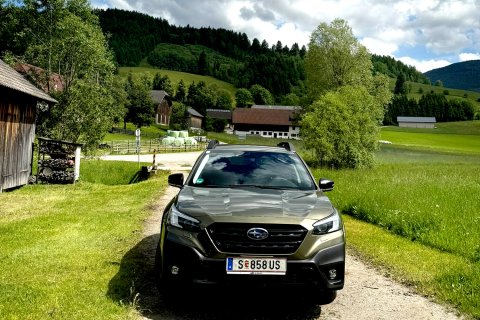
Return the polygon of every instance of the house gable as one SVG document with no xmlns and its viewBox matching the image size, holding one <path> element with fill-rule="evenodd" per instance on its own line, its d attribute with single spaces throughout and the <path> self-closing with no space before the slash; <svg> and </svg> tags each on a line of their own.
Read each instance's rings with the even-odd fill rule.
<svg viewBox="0 0 480 320">
<path fill-rule="evenodd" d="M 150 95 L 151 99 L 155 106 L 155 124 L 169 125 L 170 121 L 172 102 L 170 97 L 165 91 L 161 90 L 151 90 Z"/>
</svg>

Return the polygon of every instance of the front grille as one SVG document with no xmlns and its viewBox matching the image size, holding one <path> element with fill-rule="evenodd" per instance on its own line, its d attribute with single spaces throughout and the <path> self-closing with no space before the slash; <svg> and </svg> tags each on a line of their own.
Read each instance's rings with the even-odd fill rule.
<svg viewBox="0 0 480 320">
<path fill-rule="evenodd" d="M 291 254 L 296 251 L 304 239 L 307 233 L 306 229 L 299 225 L 267 224 L 247 224 L 225 223 L 214 223 L 207 228 L 207 231 L 214 244 L 221 252 L 232 253 L 259 254 Z M 262 228 L 267 230 L 269 235 L 265 240 L 256 240 L 250 239 L 247 235 L 247 231 L 252 228 Z"/>
</svg>

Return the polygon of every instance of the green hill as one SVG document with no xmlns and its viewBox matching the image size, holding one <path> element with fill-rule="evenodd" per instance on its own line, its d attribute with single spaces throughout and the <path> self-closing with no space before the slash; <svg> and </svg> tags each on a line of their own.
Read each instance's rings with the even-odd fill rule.
<svg viewBox="0 0 480 320">
<path fill-rule="evenodd" d="M 455 63 L 445 67 L 432 70 L 425 73 L 425 76 L 429 78 L 432 84 L 438 80 L 442 81 L 445 87 L 474 91 L 480 92 L 480 60 L 473 60 L 457 63 Z"/>
<path fill-rule="evenodd" d="M 465 99 L 473 103 L 476 107 L 476 112 L 480 111 L 480 92 L 458 89 L 447 87 L 443 87 L 425 84 L 413 82 L 406 82 L 409 89 L 408 98 L 414 98 L 418 101 L 424 93 L 433 92 L 439 94 L 444 94 L 447 100 L 458 99 Z"/>
<path fill-rule="evenodd" d="M 128 74 L 131 71 L 135 77 L 135 75 L 139 75 L 143 73 L 149 74 L 153 78 L 158 72 L 162 75 L 167 75 L 171 81 L 173 87 L 176 88 L 179 81 L 183 79 L 184 82 L 187 87 L 193 82 L 197 83 L 203 81 L 208 85 L 214 85 L 221 89 L 228 91 L 231 95 L 233 100 L 235 97 L 236 88 L 232 84 L 219 80 L 210 76 L 204 76 L 188 73 L 176 71 L 166 70 L 149 67 L 143 66 L 145 67 L 119 67 L 119 76 L 126 79 Z M 141 64 L 145 66 L 145 62 Z"/>
</svg>

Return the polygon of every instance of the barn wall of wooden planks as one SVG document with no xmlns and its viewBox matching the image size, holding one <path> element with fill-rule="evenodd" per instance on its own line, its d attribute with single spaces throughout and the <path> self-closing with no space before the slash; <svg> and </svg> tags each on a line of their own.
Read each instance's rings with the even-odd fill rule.
<svg viewBox="0 0 480 320">
<path fill-rule="evenodd" d="M 7 189 L 27 184 L 31 172 L 32 164 L 33 146 L 35 134 L 35 116 L 37 99 L 31 96 L 4 87 L 0 87 L 0 192 Z"/>
</svg>

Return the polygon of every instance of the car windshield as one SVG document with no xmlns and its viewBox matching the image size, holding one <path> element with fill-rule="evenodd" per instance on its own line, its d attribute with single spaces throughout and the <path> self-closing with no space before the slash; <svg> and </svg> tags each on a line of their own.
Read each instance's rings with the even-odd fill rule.
<svg viewBox="0 0 480 320">
<path fill-rule="evenodd" d="M 315 189 L 315 185 L 308 171 L 304 164 L 297 155 L 284 153 L 248 151 L 238 152 L 224 152 L 206 153 L 194 173 L 188 185 L 200 187 L 251 187 L 275 189 L 290 189 L 311 190 Z"/>
</svg>

